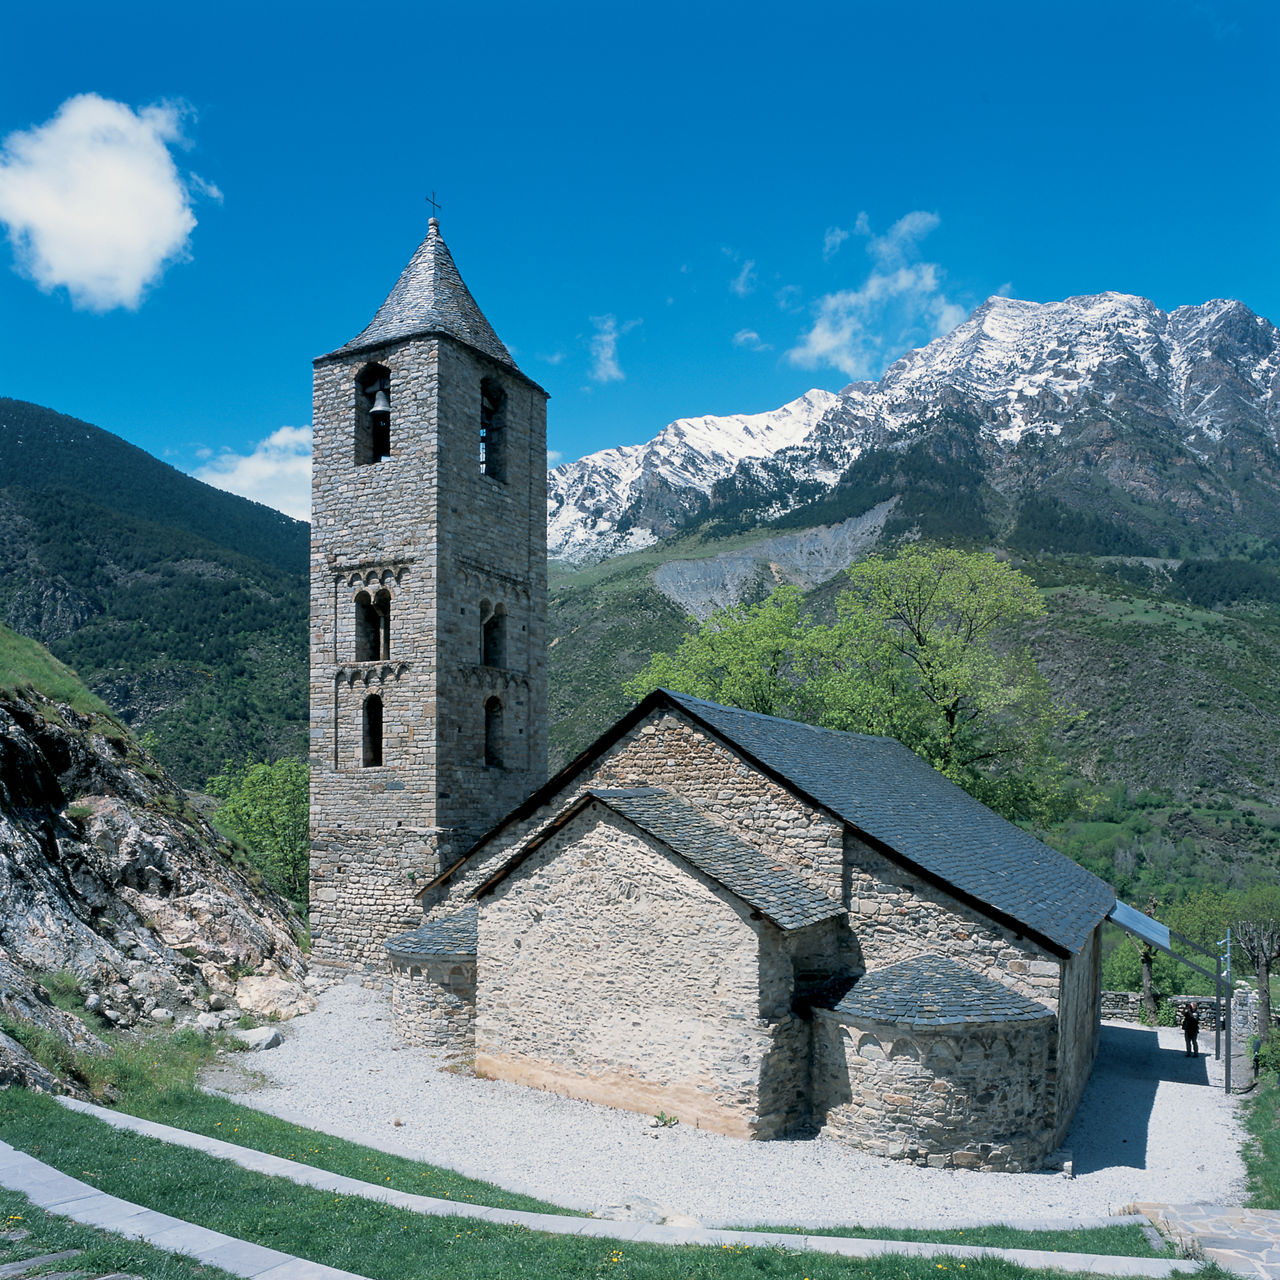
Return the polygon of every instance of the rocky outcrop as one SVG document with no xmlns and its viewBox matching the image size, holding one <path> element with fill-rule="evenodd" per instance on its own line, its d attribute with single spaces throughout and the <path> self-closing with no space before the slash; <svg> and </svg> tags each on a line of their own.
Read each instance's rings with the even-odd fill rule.
<svg viewBox="0 0 1280 1280">
<path fill-rule="evenodd" d="M 284 1017 L 312 1005 L 302 985 L 306 967 L 297 942 L 301 926 L 283 899 L 269 889 L 189 803 L 184 792 L 115 720 L 86 715 L 31 690 L 0 694 L 0 991 L 0 1013 L 11 1022 L 37 1025 L 78 1050 L 99 1045 L 80 1020 L 53 1007 L 37 983 L 39 974 L 71 973 L 88 1010 L 116 1028 L 194 1022 L 202 1012 L 222 1025 L 240 1015 L 239 984 L 255 975 Z M 0 1074 L 31 1073 L 0 1046 Z"/>
</svg>

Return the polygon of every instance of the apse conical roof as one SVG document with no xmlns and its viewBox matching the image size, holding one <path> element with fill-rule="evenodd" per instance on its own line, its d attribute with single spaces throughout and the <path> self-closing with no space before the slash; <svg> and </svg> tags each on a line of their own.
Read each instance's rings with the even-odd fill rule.
<svg viewBox="0 0 1280 1280">
<path fill-rule="evenodd" d="M 440 232 L 436 217 L 429 220 L 429 231 L 369 325 L 356 337 L 332 354 L 338 355 L 410 337 L 431 334 L 444 334 L 516 370 L 515 362 L 482 313 L 462 279 Z"/>
</svg>

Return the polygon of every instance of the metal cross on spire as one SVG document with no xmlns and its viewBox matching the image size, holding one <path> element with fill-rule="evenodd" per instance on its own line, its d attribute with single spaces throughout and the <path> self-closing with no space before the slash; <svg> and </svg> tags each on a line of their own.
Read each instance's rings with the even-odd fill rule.
<svg viewBox="0 0 1280 1280">
<path fill-rule="evenodd" d="M 442 206 L 436 201 L 434 188 L 430 196 L 426 197 L 426 201 L 433 209 L 433 217 L 437 215 Z"/>
</svg>

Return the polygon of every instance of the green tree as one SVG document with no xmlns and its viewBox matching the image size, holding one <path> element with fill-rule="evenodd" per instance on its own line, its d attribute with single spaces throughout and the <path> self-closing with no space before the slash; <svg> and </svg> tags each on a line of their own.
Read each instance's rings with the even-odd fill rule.
<svg viewBox="0 0 1280 1280">
<path fill-rule="evenodd" d="M 1271 1026 L 1270 982 L 1272 966 L 1280 962 L 1280 887 L 1273 885 L 1260 885 L 1238 894 L 1235 899 L 1233 930 L 1235 938 L 1253 966 L 1257 975 L 1259 992 L 1259 1026 L 1265 1040 Z"/>
<path fill-rule="evenodd" d="M 242 842 L 269 883 L 305 914 L 308 901 L 309 845 L 309 766 L 293 757 L 272 762 L 226 762 L 221 772 L 208 781 L 208 791 L 221 802 L 212 816 L 216 827 L 226 835 Z"/>
<path fill-rule="evenodd" d="M 758 711 L 805 720 L 834 728 L 893 736 L 1005 816 L 1046 821 L 1069 808 L 1061 767 L 1048 749 L 1050 732 L 1068 724 L 1075 714 L 1057 704 L 1025 647 L 1012 641 L 1013 629 L 1043 616 L 1044 607 L 1031 580 L 989 554 L 916 546 L 891 557 L 874 556 L 848 570 L 850 585 L 836 597 L 836 622 L 822 625 L 803 615 L 798 591 L 784 587 L 759 605 L 738 607 L 714 615 L 673 654 L 657 653 L 625 689 L 636 698 L 660 686 Z"/>
</svg>

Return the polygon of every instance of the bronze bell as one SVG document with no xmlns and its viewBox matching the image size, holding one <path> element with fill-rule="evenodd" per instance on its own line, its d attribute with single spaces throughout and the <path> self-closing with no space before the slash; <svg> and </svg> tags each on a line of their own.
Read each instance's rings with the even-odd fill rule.
<svg viewBox="0 0 1280 1280">
<path fill-rule="evenodd" d="M 376 391 L 371 409 L 371 413 L 376 414 L 390 414 L 391 406 L 388 394 L 386 390 L 380 387 Z"/>
</svg>

